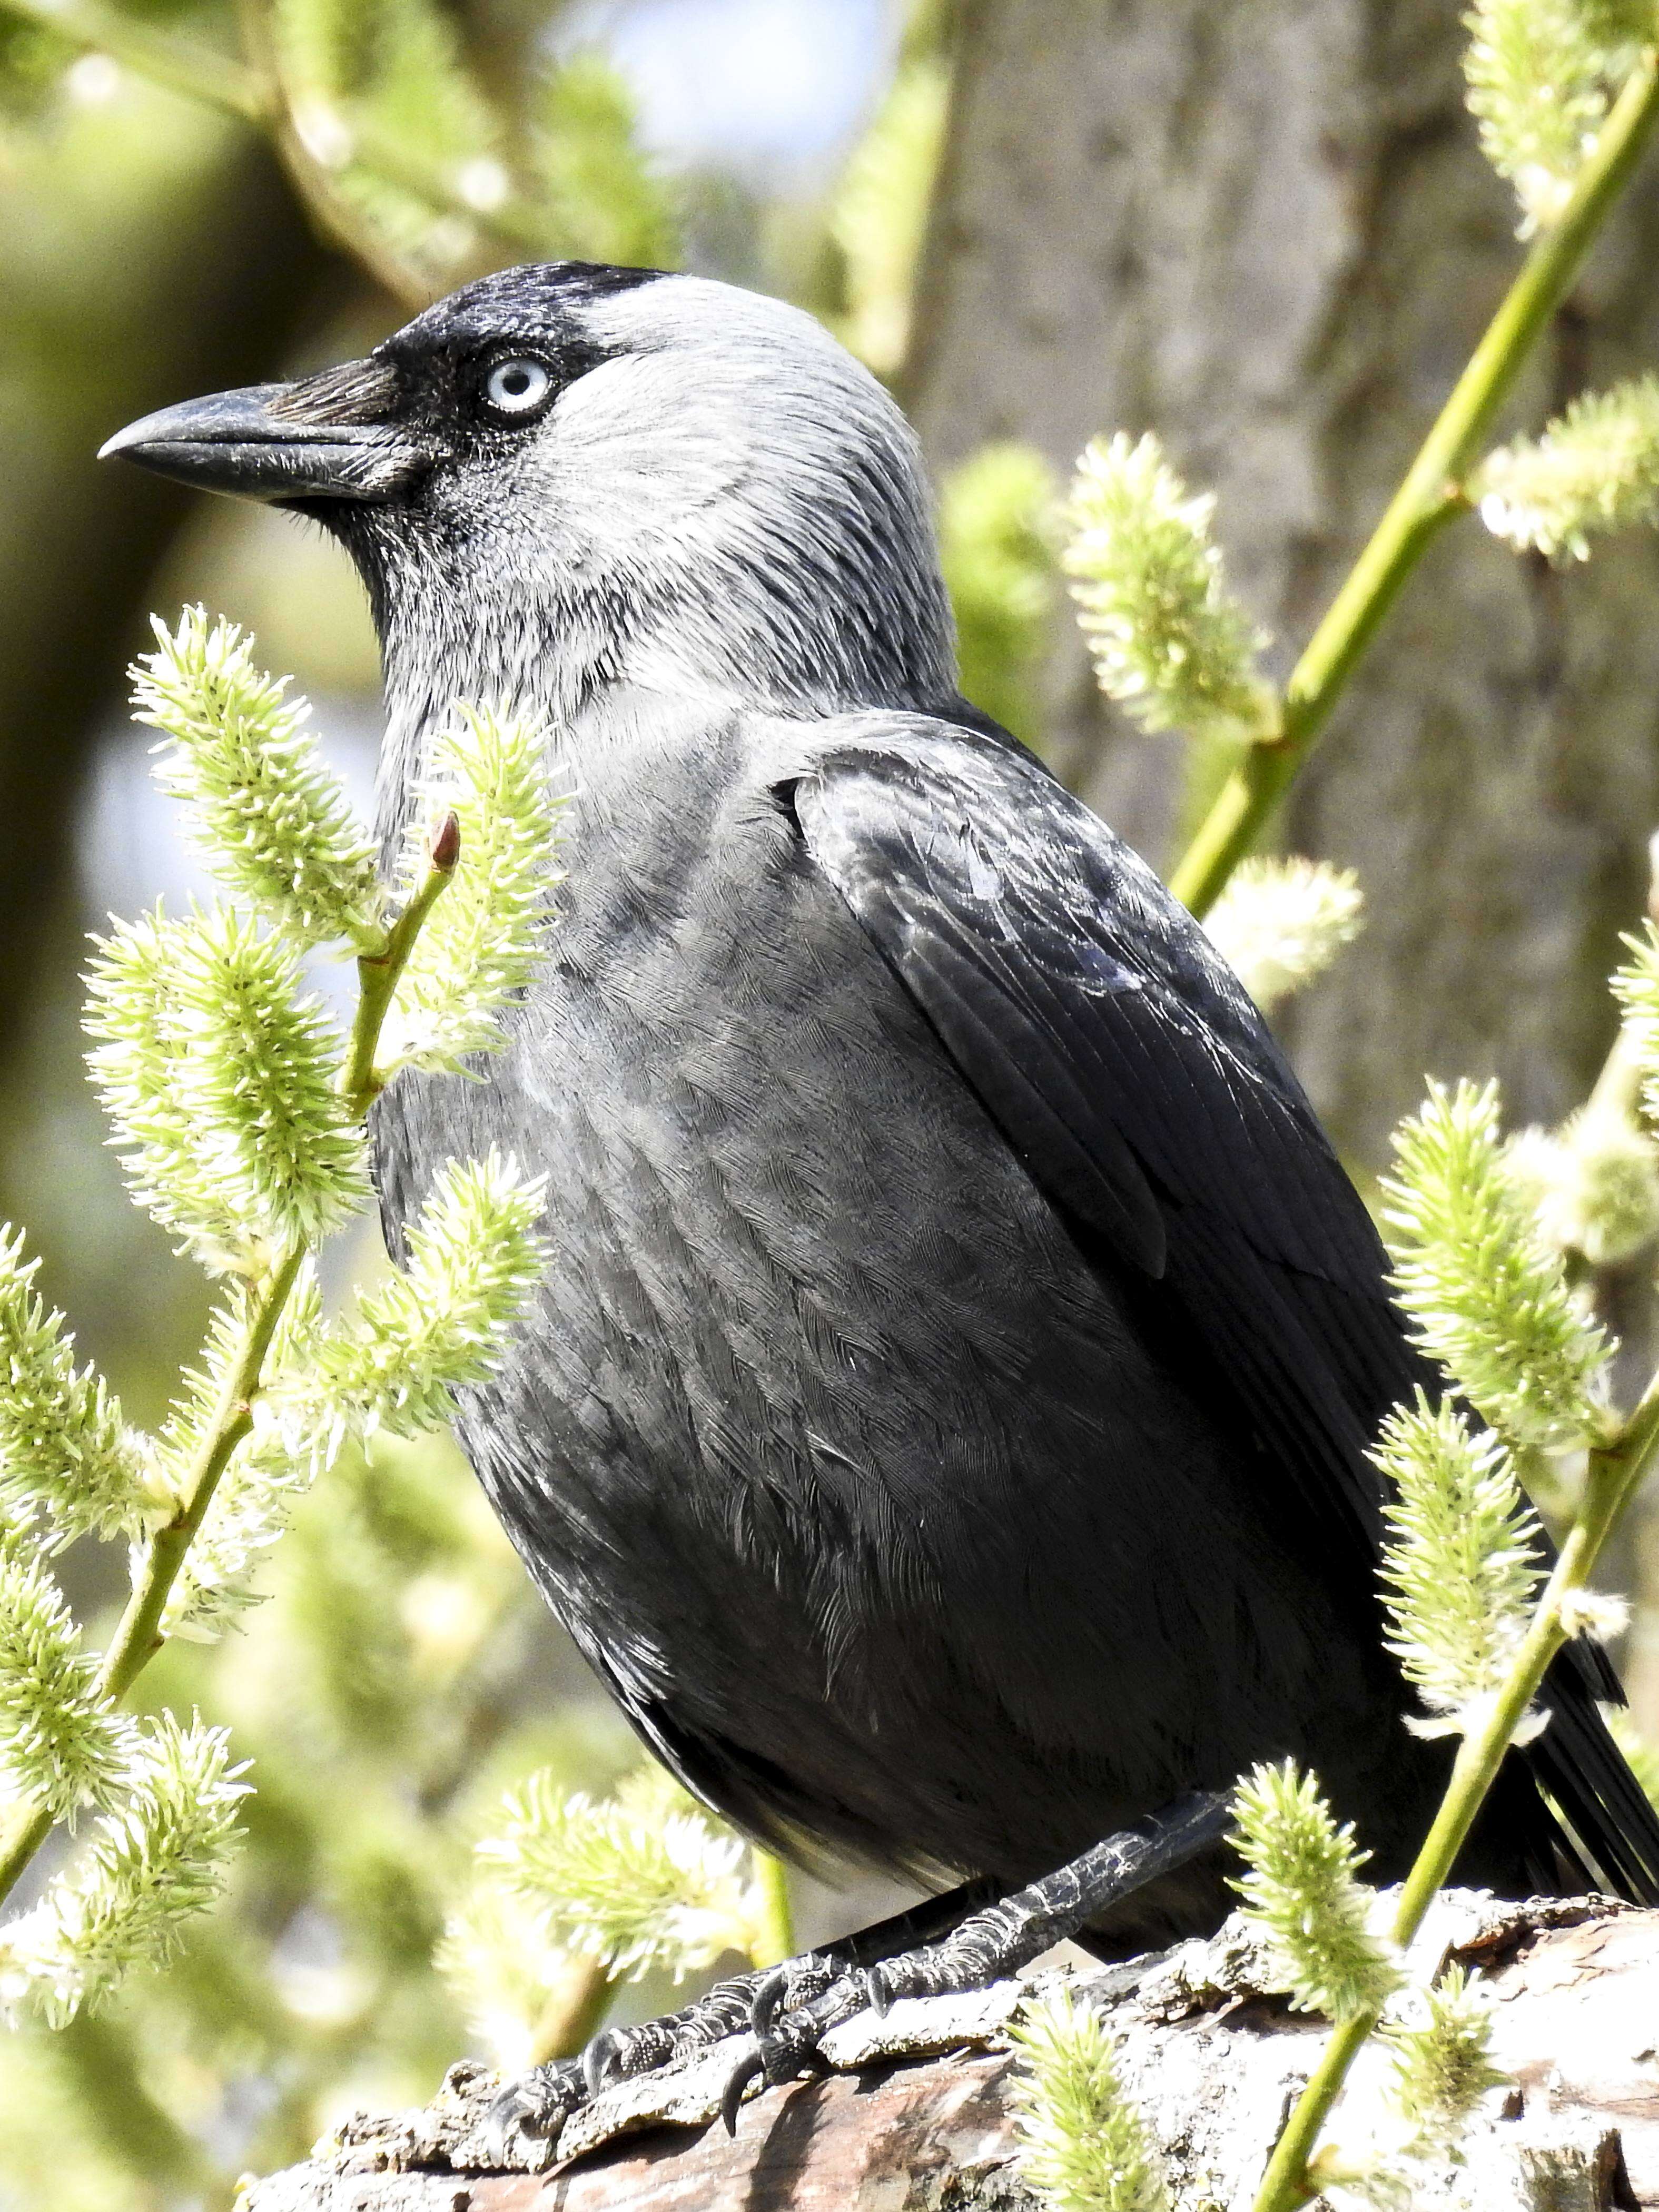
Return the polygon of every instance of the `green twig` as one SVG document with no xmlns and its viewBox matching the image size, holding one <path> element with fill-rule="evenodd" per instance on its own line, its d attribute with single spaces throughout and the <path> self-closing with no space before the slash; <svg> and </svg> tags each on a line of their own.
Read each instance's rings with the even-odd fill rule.
<svg viewBox="0 0 1659 2212">
<path fill-rule="evenodd" d="M 1206 912 L 1262 829 L 1322 732 L 1355 666 L 1403 586 L 1440 529 L 1467 506 L 1458 483 L 1643 151 L 1659 112 L 1659 52 L 1645 52 L 1613 106 L 1559 222 L 1537 240 L 1393 500 L 1306 647 L 1286 687 L 1282 728 L 1253 747 L 1223 788 L 1171 877 L 1171 888 L 1196 915 Z"/>
<path fill-rule="evenodd" d="M 141 1571 L 105 1656 L 96 1686 L 118 1704 L 165 1642 L 161 1626 L 167 1601 L 230 1458 L 252 1427 L 252 1404 L 259 1390 L 265 1359 L 306 1255 L 304 1246 L 295 1246 L 250 1292 L 241 1337 L 185 1479 L 182 1500 L 173 1517 L 148 1540 Z M 374 1067 L 374 1054 L 392 993 L 421 928 L 438 896 L 452 878 L 459 854 L 459 823 L 451 812 L 434 831 L 427 876 L 389 931 L 380 953 L 359 957 L 360 1000 L 341 1087 L 356 1116 L 365 1113 L 386 1079 Z M 51 1814 L 21 1807 L 0 1844 L 0 1902 L 3 1902 L 52 1830 Z"/>
<path fill-rule="evenodd" d="M 1644 1126 L 1641 1103 L 1644 1080 L 1644 1060 L 1632 1041 L 1629 1024 L 1621 1022 L 1618 1033 L 1592 1088 L 1587 1103 L 1587 1111 L 1616 1113 L 1638 1130 Z"/>
<path fill-rule="evenodd" d="M 340 1086 L 355 1117 L 365 1114 L 387 1080 L 384 1072 L 376 1068 L 374 1058 L 387 1009 L 416 941 L 435 900 L 453 878 L 460 852 L 459 818 L 452 810 L 438 823 L 430 839 L 428 867 L 425 877 L 389 932 L 380 951 L 358 957 L 359 1002 Z"/>
<path fill-rule="evenodd" d="M 605 1961 L 598 1958 L 583 1958 L 573 1962 L 570 1976 L 551 1996 L 535 2024 L 526 2059 L 532 2066 L 574 2056 L 584 2049 L 601 2026 L 614 1998 L 617 1983 Z"/>
<path fill-rule="evenodd" d="M 96 1687 L 118 1702 L 164 1643 L 160 1626 L 167 1601 L 225 1468 L 252 1426 L 252 1402 L 258 1391 L 264 1358 L 305 1255 L 303 1248 L 295 1247 L 251 1297 L 241 1341 L 191 1465 L 182 1502 L 172 1519 L 148 1540 L 143 1565 L 100 1669 Z M 0 1853 L 0 1902 L 3 1901 L 52 1828 L 50 1814 L 21 1810 Z"/>
<path fill-rule="evenodd" d="M 1590 1453 L 1583 1498 L 1508 1679 L 1481 1728 L 1463 1740 L 1435 1822 L 1402 1887 L 1391 1933 L 1402 1949 L 1413 1940 L 1435 1896 L 1445 1884 L 1521 1723 L 1537 1695 L 1550 1664 L 1568 1640 L 1561 1619 L 1563 1600 L 1587 1588 L 1598 1558 L 1629 1499 L 1659 1452 L 1659 1378 L 1657 1374 L 1615 1439 Z M 1318 2193 L 1319 2184 L 1309 2172 L 1321 2131 L 1357 2055 L 1377 2025 L 1378 2013 L 1366 2010 L 1339 2024 L 1277 2143 L 1255 2202 L 1255 2212 L 1291 2212 Z"/>
<path fill-rule="evenodd" d="M 252 1427 L 252 1401 L 258 1391 L 265 1358 L 305 1257 L 305 1248 L 298 1245 L 289 1251 L 256 1292 L 252 1291 L 235 1362 L 229 1369 L 185 1482 L 184 1500 L 174 1516 L 149 1539 L 143 1575 L 132 1591 L 98 1676 L 100 1692 L 120 1698 L 163 1644 L 161 1623 L 166 1603 L 228 1462 Z"/>
<path fill-rule="evenodd" d="M 780 1965 L 795 1955 L 793 1919 L 787 1865 L 777 1855 L 756 1845 L 751 1853 L 757 1885 L 761 1895 L 763 1912 L 752 1963 L 761 1968 Z"/>
</svg>

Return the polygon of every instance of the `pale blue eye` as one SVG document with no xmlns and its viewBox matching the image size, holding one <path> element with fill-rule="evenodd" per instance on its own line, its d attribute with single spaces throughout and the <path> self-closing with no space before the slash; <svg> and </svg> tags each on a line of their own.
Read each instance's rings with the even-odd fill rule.
<svg viewBox="0 0 1659 2212">
<path fill-rule="evenodd" d="M 491 410 L 506 416 L 523 416 L 539 407 L 551 389 L 551 378 L 544 364 L 531 358 L 512 358 L 497 362 L 489 374 L 484 386 L 484 397 Z"/>
</svg>

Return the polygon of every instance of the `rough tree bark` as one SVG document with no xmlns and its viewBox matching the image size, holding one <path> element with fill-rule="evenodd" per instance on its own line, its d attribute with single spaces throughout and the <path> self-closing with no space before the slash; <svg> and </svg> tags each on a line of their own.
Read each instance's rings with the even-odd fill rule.
<svg viewBox="0 0 1659 2212">
<path fill-rule="evenodd" d="M 959 0 L 957 70 L 945 164 L 925 254 L 905 395 L 939 467 L 995 436 L 1030 439 L 1063 471 L 1095 432 L 1156 428 L 1193 484 L 1218 492 L 1218 524 L 1235 583 L 1276 639 L 1272 659 L 1282 677 L 1378 514 L 1517 264 L 1512 201 L 1480 156 L 1462 101 L 1458 0 Z M 1366 934 L 1281 1023 L 1319 1109 L 1349 1158 L 1375 1167 L 1425 1075 L 1499 1074 L 1512 1120 L 1553 1121 L 1583 1097 L 1614 1027 L 1603 981 L 1644 902 L 1646 838 L 1659 819 L 1659 536 L 1615 540 L 1568 574 L 1515 558 L 1469 520 L 1443 537 L 1390 620 L 1286 812 L 1285 844 L 1358 868 L 1369 901 Z M 1516 402 L 1515 420 L 1533 428 L 1567 397 L 1659 361 L 1659 176 L 1650 163 L 1577 284 Z M 1139 738 L 1099 700 L 1070 620 L 1058 625 L 1052 724 L 1055 761 L 1073 784 L 1158 865 L 1174 857 L 1182 742 Z M 1639 1711 L 1659 1716 L 1659 1615 L 1626 1656 Z M 1650 1510 L 1640 1546 L 1659 1588 L 1659 1516 Z"/>
<path fill-rule="evenodd" d="M 610 2091 L 568 2126 L 558 2170 L 540 2176 L 495 2170 L 477 2130 L 495 2082 L 480 2069 L 460 2066 L 427 2112 L 378 2118 L 358 2115 L 310 2163 L 261 2182 L 243 2202 L 243 2212 L 1023 2212 L 1033 2203 L 1015 2169 L 1006 2026 L 1026 1990 L 1005 1983 L 982 1998 L 898 2004 L 885 2022 L 852 2021 L 832 2040 L 835 2074 L 756 2098 L 729 2142 L 714 2115 L 737 2045 L 721 2045 L 698 2064 Z M 1659 2204 L 1659 1916 L 1588 1901 L 1519 1907 L 1453 1892 L 1437 1908 L 1417 1949 L 1425 1972 L 1449 1955 L 1485 1969 L 1495 2000 L 1495 2055 L 1510 2083 L 1492 2094 L 1466 2144 L 1466 2165 L 1423 2169 L 1414 2179 L 1414 2212 L 1624 2212 Z M 1178 2212 L 1246 2212 L 1273 2138 L 1320 2049 L 1324 2030 L 1266 1996 L 1266 1962 L 1237 1920 L 1213 1942 L 1073 1978 L 1076 1991 L 1109 2016 L 1126 2087 L 1144 2110 L 1170 2174 Z M 1346 2149 L 1364 2143 L 1387 2061 L 1369 2052 L 1334 2130 Z"/>
</svg>

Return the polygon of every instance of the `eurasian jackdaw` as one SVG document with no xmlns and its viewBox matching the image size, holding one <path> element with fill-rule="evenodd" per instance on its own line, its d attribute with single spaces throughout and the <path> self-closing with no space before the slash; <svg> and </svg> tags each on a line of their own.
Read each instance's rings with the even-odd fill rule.
<svg viewBox="0 0 1659 2212">
<path fill-rule="evenodd" d="M 884 390 L 805 313 L 689 276 L 559 263 L 492 275 L 428 309 L 362 362 L 177 407 L 131 426 L 106 449 L 187 482 L 297 507 L 339 538 L 366 581 L 385 656 L 381 830 L 397 846 L 430 739 L 457 698 L 499 700 L 544 717 L 576 793 L 573 855 L 540 973 L 475 1083 L 401 1077 L 374 1112 L 379 1185 L 393 1251 L 441 1162 L 499 1146 L 547 1173 L 551 1267 L 497 1380 L 466 1395 L 459 1431 L 481 1480 L 541 1589 L 641 1736 L 693 1790 L 753 1836 L 1019 1895 L 885 1969 L 884 1995 L 1004 1967 L 1069 1925 L 1124 1948 L 1212 1926 L 1227 1905 L 1218 1794 L 1256 1759 L 1306 1759 L 1393 1879 L 1425 1833 L 1449 1753 L 1405 1731 L 1403 1682 L 1383 1648 L 1375 1577 L 1381 1485 L 1365 1455 L 1387 1408 L 1437 1382 L 1405 1341 L 1376 1233 L 1289 1067 L 1237 981 L 1146 866 L 1018 744 L 961 698 L 918 447 Z M 1551 1673 L 1549 1728 L 1507 1764 L 1461 1869 L 1510 1893 L 1596 1882 L 1647 1902 L 1659 1897 L 1659 1824 L 1610 1740 L 1595 1701 L 1618 1693 L 1601 1655 L 1580 1644 Z M 756 2012 L 774 2075 L 869 1991 L 855 1969 L 925 1929 L 915 1917 L 820 1967 L 768 1983 Z M 526 2124 L 553 2126 L 578 2091 L 567 2069 L 520 2097 Z M 672 2039 L 651 2031 L 607 2045 L 608 2062 L 637 2065 Z M 684 2025 L 693 2038 L 740 2016 L 741 1989 Z"/>
</svg>

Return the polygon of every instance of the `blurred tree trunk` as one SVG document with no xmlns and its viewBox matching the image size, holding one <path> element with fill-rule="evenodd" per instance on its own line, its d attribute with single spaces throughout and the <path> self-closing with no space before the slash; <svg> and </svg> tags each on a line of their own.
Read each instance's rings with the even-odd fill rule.
<svg viewBox="0 0 1659 2212">
<path fill-rule="evenodd" d="M 1456 0 L 964 0 L 951 138 L 927 252 L 908 394 L 935 462 L 946 465 L 992 435 L 1031 438 L 1064 469 L 1097 430 L 1157 428 L 1195 488 L 1214 488 L 1232 575 L 1289 664 L 1377 515 L 1518 262 L 1509 197 L 1482 161 L 1462 104 Z M 1345 1145 L 1371 1162 L 1427 1070 L 1502 1073 L 1516 1117 L 1555 1117 L 1579 1100 L 1612 1032 L 1602 978 L 1644 900 L 1646 834 L 1659 817 L 1659 540 L 1632 538 L 1563 577 L 1516 560 L 1470 521 L 1449 535 L 1410 589 L 1290 808 L 1286 842 L 1358 867 L 1370 901 L 1367 936 L 1293 1018 L 1299 1060 Z M 1528 421 L 1586 380 L 1602 383 L 1659 358 L 1659 188 L 1645 183 L 1557 325 L 1522 404 Z M 1138 739 L 1097 703 L 1079 652 L 1066 643 L 1054 717 L 1055 757 L 1079 788 L 1158 861 L 1173 857 L 1176 749 Z"/>
<path fill-rule="evenodd" d="M 1097 431 L 1156 428 L 1194 487 L 1218 492 L 1218 526 L 1236 585 L 1271 630 L 1282 677 L 1357 552 L 1518 264 L 1511 200 L 1484 162 L 1462 104 L 1457 0 L 960 0 L 953 111 L 923 265 L 905 392 L 936 465 L 948 465 L 991 436 L 1031 439 L 1064 471 Z M 1443 538 L 1391 618 L 1280 825 L 1286 845 L 1358 868 L 1369 901 L 1366 934 L 1283 1024 L 1316 1103 L 1355 1165 L 1378 1164 L 1392 1123 L 1419 1098 L 1424 1073 L 1502 1076 L 1512 1119 L 1553 1121 L 1584 1096 L 1614 1027 L 1603 980 L 1644 901 L 1646 837 L 1659 817 L 1659 537 L 1623 538 L 1565 575 L 1515 558 L 1469 520 Z M 1659 184 L 1649 167 L 1559 318 L 1516 405 L 1527 427 L 1586 382 L 1601 385 L 1659 360 Z M 1098 699 L 1069 623 L 1055 649 L 1052 757 L 1073 785 L 1160 866 L 1177 850 L 1181 742 L 1139 738 Z M 1659 1717 L 1659 1648 L 1646 1704 Z"/>
<path fill-rule="evenodd" d="M 118 702 L 125 663 L 142 641 L 150 577 L 189 507 L 189 495 L 129 467 L 98 466 L 97 447 L 126 421 L 173 399 L 272 374 L 331 264 L 306 227 L 270 153 L 252 135 L 164 96 L 137 90 L 113 112 L 70 119 L 58 139 L 21 154 L 0 191 L 0 287 L 6 295 L 5 355 L 0 361 L 0 446 L 5 453 L 6 491 L 0 521 L 0 814 L 7 838 L 8 957 L 0 969 L 0 1037 L 15 1054 L 45 940 L 63 913 L 76 810 L 100 716 Z"/>
</svg>

